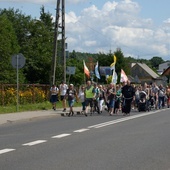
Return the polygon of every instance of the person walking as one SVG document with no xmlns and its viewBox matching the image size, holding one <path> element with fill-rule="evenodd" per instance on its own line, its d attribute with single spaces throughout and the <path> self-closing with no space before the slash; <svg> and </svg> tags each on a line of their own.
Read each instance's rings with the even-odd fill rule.
<svg viewBox="0 0 170 170">
<path fill-rule="evenodd" d="M 83 86 L 82 85 L 79 91 L 78 97 L 80 100 L 82 105 L 82 109 L 81 113 L 84 114 L 86 106 L 85 108 L 85 87 Z"/>
<path fill-rule="evenodd" d="M 90 104 L 90 112 L 92 112 L 93 106 L 93 101 L 94 95 L 93 90 L 94 86 L 92 85 L 91 81 L 87 81 L 87 85 L 85 89 L 85 105 L 86 107 L 84 115 L 85 114 L 86 117 L 88 113 L 88 107 Z"/>
<path fill-rule="evenodd" d="M 112 83 L 110 83 L 108 89 L 107 90 L 107 94 L 106 92 L 108 106 L 109 108 L 108 107 L 109 113 L 110 116 L 114 114 L 114 110 L 116 95 L 116 89 L 114 84 Z"/>
<path fill-rule="evenodd" d="M 94 88 L 93 89 L 92 91 L 94 95 L 93 98 L 93 109 L 91 113 L 91 114 L 97 112 L 99 115 L 99 108 L 98 104 L 99 98 L 99 89 L 97 83 L 93 83 Z"/>
<path fill-rule="evenodd" d="M 138 110 L 139 100 L 140 102 L 140 93 L 142 90 L 142 86 L 140 85 L 138 86 L 136 86 L 135 89 L 135 109 Z"/>
<path fill-rule="evenodd" d="M 155 104 L 155 109 L 158 109 L 158 96 L 159 88 L 155 82 L 152 84 L 151 93 L 152 97 L 153 96 Z"/>
<path fill-rule="evenodd" d="M 58 100 L 58 96 L 59 90 L 57 86 L 53 84 L 51 88 L 50 89 L 51 96 L 50 97 L 50 101 L 52 104 L 52 109 L 55 110 L 56 110 L 56 104 Z"/>
<path fill-rule="evenodd" d="M 165 104 L 165 103 L 166 89 L 164 88 L 162 84 L 160 84 L 158 94 L 158 105 L 159 109 L 164 108 Z"/>
<path fill-rule="evenodd" d="M 73 117 L 74 113 L 73 108 L 75 101 L 77 101 L 78 98 L 76 90 L 74 89 L 74 85 L 72 84 L 70 84 L 68 89 L 67 90 L 65 95 L 65 99 L 67 99 L 69 107 L 69 112 L 68 116 L 72 115 Z"/>
<path fill-rule="evenodd" d="M 131 104 L 133 100 L 134 102 L 135 98 L 135 88 L 131 86 L 131 82 L 128 80 L 127 79 L 127 84 L 122 87 L 123 104 L 122 112 L 125 114 L 123 115 L 130 115 L 131 109 Z"/>
<path fill-rule="evenodd" d="M 66 110 L 66 101 L 65 97 L 68 87 L 68 86 L 63 80 L 62 82 L 59 86 L 60 100 L 62 101 L 63 111 L 64 113 Z"/>
<path fill-rule="evenodd" d="M 166 91 L 167 103 L 167 108 L 169 108 L 170 106 L 170 83 L 168 87 L 167 85 Z"/>
<path fill-rule="evenodd" d="M 106 100 L 106 95 L 102 85 L 98 85 L 99 93 L 98 97 L 99 95 L 98 105 L 99 110 L 99 114 L 101 114 L 103 109 L 103 104 Z"/>
<path fill-rule="evenodd" d="M 116 85 L 116 98 L 114 108 L 114 113 L 117 114 L 118 114 L 121 109 L 121 100 L 122 96 L 121 87 L 120 85 Z"/>
</svg>

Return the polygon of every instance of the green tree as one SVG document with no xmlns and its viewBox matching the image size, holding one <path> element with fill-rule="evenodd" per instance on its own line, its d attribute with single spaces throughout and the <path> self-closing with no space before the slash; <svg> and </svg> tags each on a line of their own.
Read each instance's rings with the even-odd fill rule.
<svg viewBox="0 0 170 170">
<path fill-rule="evenodd" d="M 155 56 L 153 57 L 149 60 L 151 64 L 152 68 L 153 68 L 157 70 L 159 66 L 159 64 L 163 63 L 164 61 L 161 57 Z"/>
<path fill-rule="evenodd" d="M 16 35 L 11 22 L 9 21 L 7 16 L 4 14 L 2 15 L 0 15 L 0 52 L 0 82 L 3 83 L 16 83 L 16 69 L 13 68 L 11 64 L 11 59 L 12 55 L 17 54 L 19 51 L 19 46 L 18 44 Z M 20 81 L 23 81 L 23 77 L 21 69 L 20 72 Z"/>
<path fill-rule="evenodd" d="M 49 79 L 51 66 L 52 50 L 53 47 L 51 42 L 52 40 L 52 38 L 48 30 L 41 21 L 33 21 L 32 24 L 30 31 L 30 35 L 28 41 L 28 46 L 24 46 L 24 48 L 28 47 L 27 48 L 25 51 L 27 58 L 27 62 L 26 66 L 24 70 L 27 80 L 32 83 L 49 83 Z"/>
<path fill-rule="evenodd" d="M 29 31 L 30 24 L 31 20 L 31 16 L 26 16 L 23 14 L 22 13 L 19 9 L 15 10 L 13 9 L 15 8 L 9 8 L 8 10 L 6 9 L 0 10 L 0 14 L 3 15 L 4 13 L 7 17 L 9 21 L 10 20 L 11 22 L 16 35 L 18 43 L 20 47 L 20 52 L 24 54 L 24 52 L 22 46 L 26 44 L 27 44 L 27 38 L 30 32 Z"/>
<path fill-rule="evenodd" d="M 40 20 L 35 20 L 37 19 L 32 20 L 29 25 L 29 33 L 27 37 L 27 43 L 23 47 L 25 50 L 27 58 L 27 63 L 24 71 L 28 82 L 34 83 L 49 84 L 50 79 L 51 67 L 51 61 L 53 53 L 53 27 L 52 18 L 51 14 L 47 13 L 45 13 L 44 8 L 45 7 L 42 7 L 40 13 Z"/>
<path fill-rule="evenodd" d="M 70 52 L 69 58 L 70 57 L 71 58 L 76 58 L 76 53 L 74 49 L 71 54 Z"/>
<path fill-rule="evenodd" d="M 121 69 L 123 69 L 127 75 L 130 73 L 130 63 L 126 63 L 126 61 L 123 53 L 121 49 L 119 48 L 114 52 L 114 56 L 115 55 L 117 59 L 116 66 L 115 65 L 116 69 L 116 72 L 118 76 L 118 78 L 117 82 L 119 83 L 120 81 L 120 77 Z"/>
<path fill-rule="evenodd" d="M 48 77 L 50 76 L 51 62 L 53 46 L 53 28 L 52 15 L 48 13 L 45 13 L 44 7 L 42 7 L 40 13 L 40 20 L 33 19 L 29 16 L 26 16 L 22 14 L 19 10 L 14 11 L 14 9 L 5 10 L 0 10 L 1 15 L 2 14 L 6 14 L 8 18 L 11 22 L 13 26 L 18 42 L 20 46 L 20 50 L 19 52 L 23 54 L 26 58 L 26 64 L 23 69 L 27 81 L 25 82 L 34 83 L 49 83 L 50 78 Z"/>
<path fill-rule="evenodd" d="M 76 67 L 76 73 L 73 75 L 67 75 L 67 83 L 72 83 L 76 85 L 77 86 L 83 84 L 84 84 L 85 80 L 84 73 L 84 68 L 82 60 L 81 60 L 74 58 L 69 58 L 67 61 L 67 66 Z"/>
<path fill-rule="evenodd" d="M 124 55 L 123 54 L 121 50 L 121 49 L 118 48 L 114 53 L 105 54 L 103 53 L 96 54 L 95 59 L 96 57 L 96 61 L 97 59 L 99 63 L 99 67 L 102 66 L 110 66 L 114 61 L 114 55 L 115 55 L 117 60 L 116 62 L 115 69 L 116 67 L 116 72 L 118 75 L 118 83 L 120 79 L 120 73 L 121 69 L 124 69 L 127 73 L 127 71 L 129 68 L 129 67 L 125 61 Z M 106 84 L 106 78 L 107 77 L 103 76 L 102 75 L 101 80 L 98 81 L 100 82 L 105 82 Z"/>
</svg>

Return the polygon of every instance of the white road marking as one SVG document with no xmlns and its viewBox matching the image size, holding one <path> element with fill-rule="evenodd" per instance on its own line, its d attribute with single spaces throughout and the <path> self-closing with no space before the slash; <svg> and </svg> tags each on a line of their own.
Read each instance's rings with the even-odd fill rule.
<svg viewBox="0 0 170 170">
<path fill-rule="evenodd" d="M 16 150 L 14 149 L 9 149 L 8 148 L 0 150 L 0 154 L 2 154 Z"/>
<path fill-rule="evenodd" d="M 86 131 L 91 129 L 89 128 L 99 128 L 115 124 L 129 120 L 130 120 L 146 116 L 154 114 L 159 112 L 161 111 L 157 110 L 155 111 L 147 112 L 136 115 L 124 117 L 124 118 L 114 120 L 102 123 L 94 125 L 88 127 L 88 129 L 83 128 L 85 129 L 82 129 L 76 130 L 73 132 L 82 132 Z M 46 140 L 39 140 L 31 142 L 23 144 L 21 145 L 25 146 L 31 146 L 39 144 L 46 142 L 48 141 Z M 17 149 L 11 149 L 8 148 L 0 150 L 0 154 L 2 154 L 10 152 L 15 150 Z M 72 135 L 70 134 L 61 134 L 56 136 L 50 137 L 53 138 L 61 138 L 66 137 Z"/>
<path fill-rule="evenodd" d="M 25 146 L 31 146 L 39 144 L 40 144 L 48 141 L 45 140 L 39 140 L 31 142 L 23 144 L 21 145 Z"/>
<path fill-rule="evenodd" d="M 100 128 L 106 126 L 115 124 L 129 120 L 130 120 L 141 117 L 151 115 L 156 113 L 160 111 L 155 111 L 153 112 L 148 112 L 136 115 L 130 116 L 115 120 L 102 123 L 87 127 L 90 128 Z"/>
<path fill-rule="evenodd" d="M 72 135 L 70 134 L 61 134 L 56 136 L 50 137 L 53 138 L 61 138 Z"/>
<path fill-rule="evenodd" d="M 80 129 L 78 130 L 73 131 L 75 132 L 83 132 L 88 130 L 90 129 Z"/>
</svg>

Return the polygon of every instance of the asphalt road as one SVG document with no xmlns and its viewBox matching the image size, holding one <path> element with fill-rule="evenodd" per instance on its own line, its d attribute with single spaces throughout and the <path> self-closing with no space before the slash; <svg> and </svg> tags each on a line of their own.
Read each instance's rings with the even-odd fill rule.
<svg viewBox="0 0 170 170">
<path fill-rule="evenodd" d="M 0 170 L 82 170 L 160 170 L 170 170 L 170 109 L 161 110 L 148 112 L 132 112 L 131 116 L 127 116 L 125 117 L 121 115 L 115 116 L 108 116 L 108 114 L 90 116 L 86 117 L 82 116 L 47 118 L 43 119 L 37 119 L 30 121 L 18 122 L 11 124 L 0 126 Z"/>
</svg>

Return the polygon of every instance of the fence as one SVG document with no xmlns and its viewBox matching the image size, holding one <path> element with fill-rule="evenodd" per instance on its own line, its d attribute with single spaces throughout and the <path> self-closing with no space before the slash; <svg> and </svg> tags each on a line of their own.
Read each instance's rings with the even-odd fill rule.
<svg viewBox="0 0 170 170">
<path fill-rule="evenodd" d="M 49 100 L 49 93 L 50 85 L 36 84 L 19 84 L 18 96 L 18 100 L 19 104 L 37 103 L 38 103 Z M 0 105 L 2 106 L 13 105 L 17 104 L 17 85 L 15 84 L 0 84 Z"/>
</svg>

